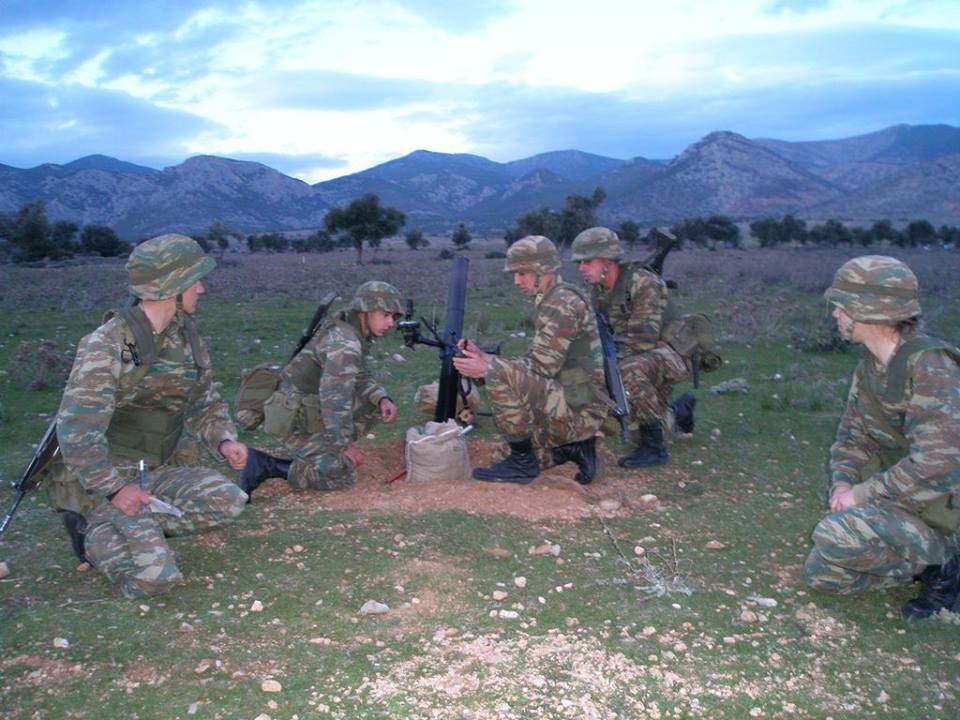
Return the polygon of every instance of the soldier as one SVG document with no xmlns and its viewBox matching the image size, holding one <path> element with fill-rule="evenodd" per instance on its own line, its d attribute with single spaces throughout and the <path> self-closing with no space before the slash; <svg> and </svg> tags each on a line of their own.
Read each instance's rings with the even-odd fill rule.
<svg viewBox="0 0 960 720">
<path fill-rule="evenodd" d="M 886 256 L 860 256 L 840 267 L 825 295 L 843 338 L 864 345 L 865 353 L 855 371 L 848 398 L 830 453 L 831 482 L 828 514 L 814 527 L 812 550 L 803 569 L 804 579 L 810 586 L 829 593 L 846 594 L 907 584 L 919 573 L 922 586 L 919 597 L 906 603 L 901 611 L 906 618 L 926 618 L 942 609 L 956 609 L 960 588 L 960 557 L 956 553 L 960 510 L 960 352 L 948 344 L 923 334 L 918 328 L 920 309 L 917 278 L 903 262 Z"/>
<path fill-rule="evenodd" d="M 534 335 L 528 352 L 523 357 L 508 359 L 484 353 L 472 342 L 460 341 L 462 356 L 452 359 L 458 371 L 466 377 L 484 380 L 497 427 L 509 446 L 509 456 L 487 468 L 475 468 L 472 475 L 478 480 L 527 484 L 539 475 L 541 464 L 560 464 L 571 461 L 578 465 L 577 482 L 584 484 L 592 482 L 596 475 L 595 435 L 607 412 L 601 351 L 595 319 L 587 298 L 579 289 L 562 281 L 558 273 L 560 262 L 556 247 L 547 237 L 527 236 L 510 245 L 504 270 L 513 274 L 515 285 L 535 303 Z"/>
<path fill-rule="evenodd" d="M 572 243 L 572 256 L 584 280 L 591 286 L 593 303 L 605 320 L 617 344 L 618 365 L 630 405 L 630 426 L 639 439 L 636 449 L 617 461 L 620 466 L 630 468 L 657 466 L 669 461 L 663 432 L 673 413 L 675 426 L 682 432 L 692 432 L 695 397 L 687 392 L 668 407 L 668 399 L 674 384 L 686 378 L 691 371 L 687 361 L 667 343 L 663 336 L 668 320 L 668 302 L 667 285 L 659 275 L 636 264 L 624 262 L 618 235 L 608 228 L 594 227 L 581 232 Z M 657 229 L 658 233 L 672 240 L 676 239 L 666 231 Z"/>
<path fill-rule="evenodd" d="M 199 336 L 192 316 L 205 289 L 201 280 L 216 266 L 193 239 L 170 233 L 147 241 L 135 247 L 126 265 L 131 292 L 139 299 L 135 306 L 117 312 L 80 343 L 57 417 L 57 436 L 63 459 L 52 470 L 50 490 L 55 507 L 66 510 L 65 520 L 76 548 L 129 598 L 156 595 L 168 590 L 183 578 L 164 536 L 182 535 L 217 527 L 234 519 L 243 509 L 247 496 L 220 472 L 201 466 L 201 443 L 222 456 L 236 470 L 243 468 L 248 454 L 213 383 L 209 351 Z M 183 515 L 162 514 L 149 509 L 152 497 L 178 508 Z M 146 465 L 142 484 L 137 481 L 136 466 L 141 459 Z"/>
<path fill-rule="evenodd" d="M 328 320 L 302 350 L 282 369 L 278 388 L 264 405 L 264 431 L 284 441 L 293 456 L 293 460 L 282 460 L 257 450 L 250 450 L 250 461 L 241 476 L 241 486 L 249 495 L 268 477 L 284 477 L 292 487 L 303 489 L 338 490 L 356 483 L 356 469 L 362 465 L 365 456 L 354 442 L 378 420 L 388 423 L 396 421 L 397 409 L 384 388 L 371 377 L 366 366 L 371 340 L 385 335 L 403 313 L 401 293 L 386 282 L 368 281 L 359 286 L 348 309 Z"/>
</svg>

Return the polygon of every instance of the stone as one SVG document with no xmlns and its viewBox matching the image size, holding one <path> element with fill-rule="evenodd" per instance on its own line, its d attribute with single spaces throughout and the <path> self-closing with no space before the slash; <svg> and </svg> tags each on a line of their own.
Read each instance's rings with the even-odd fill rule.
<svg viewBox="0 0 960 720">
<path fill-rule="evenodd" d="M 516 576 L 513 580 L 515 586 L 519 588 L 525 588 L 527 583 L 527 579 L 523 576 Z"/>
<path fill-rule="evenodd" d="M 515 619 L 519 618 L 519 614 L 517 611 L 509 610 L 500 610 L 498 614 L 500 618 L 505 619 Z"/>
<path fill-rule="evenodd" d="M 704 549 L 711 550 L 722 550 L 726 549 L 726 546 L 718 540 L 711 540 L 704 544 Z"/>
<path fill-rule="evenodd" d="M 757 614 L 750 610 L 743 610 L 740 614 L 740 620 L 745 623 L 750 624 L 756 623 L 758 620 Z"/>
<path fill-rule="evenodd" d="M 609 498 L 605 498 L 600 501 L 599 506 L 600 510 L 607 512 L 615 512 L 620 509 L 621 503 L 614 499 Z"/>
<path fill-rule="evenodd" d="M 69 648 L 70 644 L 66 638 L 59 637 L 55 637 L 52 643 L 53 647 L 63 649 Z"/>
<path fill-rule="evenodd" d="M 250 612 L 258 613 L 263 611 L 264 607 L 262 602 L 256 599 L 251 605 L 249 609 Z"/>
<path fill-rule="evenodd" d="M 389 607 L 385 604 L 373 600 L 369 600 L 363 604 L 360 610 L 360 614 L 364 615 L 379 614 L 384 614 L 389 611 Z"/>
<path fill-rule="evenodd" d="M 493 599 L 497 601 L 502 601 L 508 597 L 508 593 L 504 591 L 500 590 L 495 590 L 492 594 Z"/>
<path fill-rule="evenodd" d="M 261 691 L 269 693 L 278 693 L 282 691 L 282 686 L 277 680 L 270 679 L 264 680 L 261 684 Z"/>
</svg>

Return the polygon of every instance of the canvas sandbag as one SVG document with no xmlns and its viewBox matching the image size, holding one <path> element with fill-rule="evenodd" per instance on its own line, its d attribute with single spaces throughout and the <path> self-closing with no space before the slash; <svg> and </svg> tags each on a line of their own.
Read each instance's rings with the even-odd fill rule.
<svg viewBox="0 0 960 720">
<path fill-rule="evenodd" d="M 415 426 L 408 429 L 406 434 L 405 458 L 408 481 L 456 481 L 468 479 L 470 474 L 470 464 L 466 441 L 463 437 L 465 430 L 452 419 L 442 423 L 429 422 L 424 426 Z"/>
<path fill-rule="evenodd" d="M 421 412 L 430 416 L 434 415 L 439 393 L 439 381 L 419 386 L 415 394 L 414 400 Z M 471 385 L 466 401 L 467 408 L 475 415 L 480 406 L 480 396 L 475 386 Z M 458 394 L 457 399 L 457 416 L 464 410 L 464 401 L 462 396 Z"/>
</svg>

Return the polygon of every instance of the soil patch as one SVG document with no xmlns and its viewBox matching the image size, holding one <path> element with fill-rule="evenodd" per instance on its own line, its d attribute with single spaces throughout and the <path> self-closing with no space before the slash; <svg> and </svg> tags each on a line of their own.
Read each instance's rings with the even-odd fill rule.
<svg viewBox="0 0 960 720">
<path fill-rule="evenodd" d="M 377 512 L 462 510 L 470 513 L 511 515 L 530 520 L 558 519 L 575 520 L 599 514 L 606 517 L 630 515 L 640 511 L 658 509 L 659 501 L 650 498 L 654 481 L 673 484 L 690 480 L 689 474 L 675 468 L 661 467 L 649 472 L 637 471 L 627 474 L 617 468 L 614 456 L 599 442 L 598 450 L 605 468 L 600 477 L 588 486 L 579 485 L 574 479 L 576 468 L 572 463 L 546 469 L 529 485 L 487 483 L 476 481 L 449 481 L 409 482 L 405 477 L 386 484 L 403 469 L 403 442 L 396 441 L 376 446 L 364 446 L 365 460 L 359 471 L 357 484 L 350 489 L 331 492 L 303 491 L 293 489 L 280 480 L 267 481 L 255 494 L 253 503 L 268 501 L 282 507 L 321 510 L 357 509 Z M 497 443 L 474 441 L 469 444 L 470 460 L 474 467 L 488 465 Z"/>
</svg>

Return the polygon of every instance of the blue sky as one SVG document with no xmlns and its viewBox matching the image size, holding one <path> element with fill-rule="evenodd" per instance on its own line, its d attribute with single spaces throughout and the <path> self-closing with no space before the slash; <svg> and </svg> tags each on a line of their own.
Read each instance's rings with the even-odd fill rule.
<svg viewBox="0 0 960 720">
<path fill-rule="evenodd" d="M 195 0 L 0 0 L 0 163 L 27 168 L 46 162 L 64 163 L 96 152 L 160 169 L 201 153 L 256 160 L 311 183 L 354 172 L 419 149 L 479 155 L 502 162 L 552 150 L 575 149 L 620 158 L 670 158 L 714 129 L 788 140 L 830 139 L 866 133 L 899 123 L 960 125 L 960 3 L 955 0 L 590 0 L 345 0 L 218 2 Z"/>
</svg>

